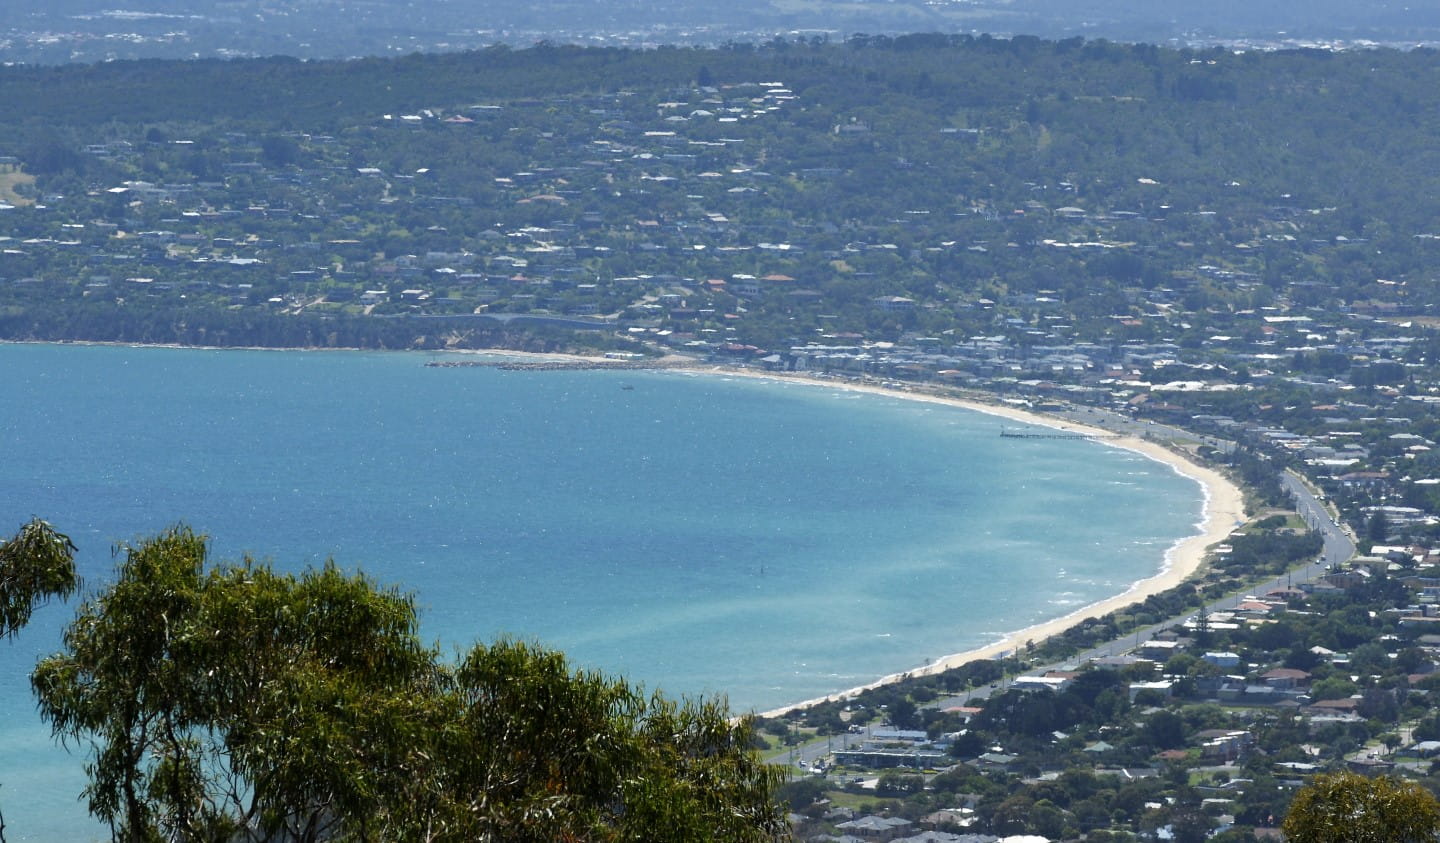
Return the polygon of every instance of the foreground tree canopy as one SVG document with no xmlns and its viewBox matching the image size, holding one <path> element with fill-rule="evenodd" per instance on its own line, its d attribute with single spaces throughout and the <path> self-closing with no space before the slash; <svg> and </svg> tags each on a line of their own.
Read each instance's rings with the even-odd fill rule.
<svg viewBox="0 0 1440 843">
<path fill-rule="evenodd" d="M 570 669 L 561 655 L 513 640 L 476 646 L 453 665 L 420 642 L 413 599 L 330 565 L 294 576 L 249 559 L 230 565 L 208 565 L 205 539 L 182 526 L 127 548 L 115 582 L 82 605 L 64 637 L 64 652 L 43 660 L 32 678 L 42 714 L 60 739 L 91 743 L 89 807 L 122 840 L 191 839 L 611 841 L 763 841 L 783 834 L 783 817 L 774 797 L 779 773 L 753 757 L 749 720 L 731 721 L 724 704 L 713 700 L 675 702 L 602 675 Z"/>
<path fill-rule="evenodd" d="M 0 544 L 0 636 L 12 636 L 27 624 L 34 610 L 54 598 L 65 598 L 74 592 L 78 584 L 73 562 L 75 547 L 68 537 L 59 533 L 45 521 L 33 519 L 21 528 L 14 537 Z"/>
<path fill-rule="evenodd" d="M 1286 839 L 1295 843 L 1408 843 L 1412 841 L 1433 841 L 1440 832 L 1440 802 L 1420 785 L 1382 777 L 1373 779 L 1353 773 L 1341 772 L 1319 775 L 1297 793 L 1283 824 Z"/>
</svg>

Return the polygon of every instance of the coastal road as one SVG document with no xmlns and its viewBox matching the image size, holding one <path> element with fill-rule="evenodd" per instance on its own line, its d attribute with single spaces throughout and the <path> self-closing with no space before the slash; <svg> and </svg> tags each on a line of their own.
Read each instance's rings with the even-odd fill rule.
<svg viewBox="0 0 1440 843">
<path fill-rule="evenodd" d="M 1294 498 L 1296 511 L 1310 528 L 1321 533 L 1324 543 L 1320 562 L 1324 564 L 1337 564 L 1348 560 L 1354 555 L 1356 548 L 1355 543 L 1322 498 L 1316 495 L 1296 473 L 1286 470 L 1281 477 L 1282 487 Z"/>
<path fill-rule="evenodd" d="M 1229 440 L 1197 433 L 1161 423 L 1137 419 L 1107 409 L 1076 405 L 1057 411 L 1045 411 L 1049 415 L 1069 421 L 1101 428 L 1123 435 L 1156 440 L 1192 441 L 1207 445 L 1226 454 L 1235 448 L 1235 443 Z"/>
<path fill-rule="evenodd" d="M 1263 595 L 1272 591 L 1297 586 L 1320 578 L 1332 567 L 1348 560 L 1355 554 L 1356 545 L 1343 526 L 1338 523 L 1324 502 L 1294 473 L 1287 471 L 1281 475 L 1281 484 L 1294 498 L 1296 510 L 1302 519 L 1323 537 L 1322 552 L 1317 559 L 1286 574 L 1248 587 L 1243 591 L 1213 601 L 1205 607 L 1208 614 L 1232 610 L 1249 595 Z M 1161 631 L 1183 623 L 1198 612 L 1192 611 L 1139 629 L 1064 660 L 1032 668 L 1027 673 L 1042 674 L 1048 671 L 1072 669 L 1090 660 L 1129 652 L 1152 638 Z M 990 694 L 1004 689 L 1004 682 L 996 686 L 981 687 L 964 694 L 938 700 L 926 707 L 947 707 L 971 704 L 987 699 Z"/>
<path fill-rule="evenodd" d="M 830 736 L 823 740 L 814 741 L 770 754 L 766 759 L 768 763 L 788 765 L 795 772 L 812 769 L 820 760 L 825 758 L 835 751 L 861 746 L 870 739 L 871 733 L 879 725 L 871 724 L 865 726 L 861 733 L 847 733 Z"/>
<path fill-rule="evenodd" d="M 1321 534 L 1323 545 L 1318 558 L 1281 576 L 1249 586 L 1244 590 L 1211 602 L 1205 607 L 1208 614 L 1232 610 L 1249 595 L 1263 595 L 1272 591 L 1293 587 L 1318 579 L 1334 566 L 1349 560 L 1356 553 L 1356 545 L 1347 531 L 1338 521 L 1322 497 L 1311 491 L 1300 476 L 1288 470 L 1280 474 L 1281 486 L 1293 497 L 1295 510 L 1308 526 Z M 1223 451 L 1233 449 L 1234 443 L 1212 437 L 1200 436 L 1168 426 L 1136 421 L 1108 411 L 1080 407 L 1055 414 L 1072 421 L 1089 424 L 1122 433 L 1156 439 L 1197 440 Z M 1095 659 L 1124 654 L 1137 648 L 1163 630 L 1182 624 L 1198 612 L 1191 611 L 1142 628 L 1058 662 L 1033 667 L 1025 673 L 1042 674 L 1051 670 L 1067 670 Z M 809 768 L 832 751 L 863 743 L 866 734 L 847 734 L 772 755 L 769 760 L 776 763 L 787 762 L 796 769 Z M 959 695 L 944 697 L 927 704 L 926 709 L 980 704 L 993 693 L 1002 692 L 1008 685 L 1004 681 L 973 689 Z"/>
</svg>

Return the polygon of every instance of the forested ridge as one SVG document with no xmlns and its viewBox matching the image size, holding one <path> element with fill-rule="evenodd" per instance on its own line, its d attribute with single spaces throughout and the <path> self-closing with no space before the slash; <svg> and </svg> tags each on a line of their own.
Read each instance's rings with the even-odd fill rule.
<svg viewBox="0 0 1440 843">
<path fill-rule="evenodd" d="M 522 312 L 654 318 L 639 308 L 674 292 L 689 306 L 684 318 L 763 348 L 823 329 L 893 341 L 901 331 L 987 333 L 1030 329 L 1041 314 L 1015 307 L 1015 295 L 1053 294 L 1059 340 L 1128 339 L 1126 289 L 1169 287 L 1200 317 L 1175 330 L 1211 331 L 1231 312 L 1281 297 L 1326 310 L 1373 299 L 1428 307 L 1434 287 L 1403 284 L 1428 279 L 1439 226 L 1440 61 L 1434 51 L 1286 51 L 1177 50 L 1097 41 L 914 35 L 645 50 L 556 46 L 351 61 L 246 60 L 152 61 L 0 70 L 11 108 L 0 116 L 0 155 L 11 155 L 22 177 L 0 229 L 14 240 L 0 263 L 0 291 L 8 337 L 88 338 L 84 324 L 150 322 L 125 338 L 189 340 L 177 325 L 216 322 L 215 310 L 254 307 L 250 322 L 359 316 L 353 297 L 399 278 L 431 294 L 370 315 L 427 315 Z M 794 279 L 784 296 L 750 296 L 740 314 L 733 293 L 700 282 L 749 275 Z M 268 329 L 301 342 L 338 333 L 367 345 L 366 331 Z M 437 333 L 410 325 L 384 328 L 388 348 Z M 916 302 L 915 313 L 877 313 L 872 298 L 895 294 Z M 157 281 L 141 295 L 122 295 L 123 277 Z M 236 257 L 259 262 L 240 295 Z M 498 283 L 520 268 L 530 288 Z M 1214 283 L 1235 272 L 1244 284 Z"/>
</svg>

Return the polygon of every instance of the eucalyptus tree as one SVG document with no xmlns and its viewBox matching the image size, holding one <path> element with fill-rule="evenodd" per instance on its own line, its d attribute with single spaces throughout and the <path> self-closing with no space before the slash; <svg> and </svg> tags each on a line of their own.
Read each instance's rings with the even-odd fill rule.
<svg viewBox="0 0 1440 843">
<path fill-rule="evenodd" d="M 1412 841 L 1433 841 L 1440 832 L 1440 803 L 1434 795 L 1417 783 L 1385 777 L 1370 778 L 1351 772 L 1319 774 L 1296 793 L 1282 826 L 1286 839 L 1298 843 L 1408 843 Z"/>
<path fill-rule="evenodd" d="M 56 598 L 62 599 L 72 594 L 79 584 L 74 564 L 75 547 L 69 538 L 44 521 L 36 518 L 23 525 L 13 537 L 0 544 L 0 636 L 12 637 L 29 622 L 35 609 Z M 4 839 L 4 819 L 0 814 L 0 840 Z"/>
<path fill-rule="evenodd" d="M 209 567 L 205 538 L 178 527 L 128 548 L 114 583 L 84 603 L 64 636 L 65 651 L 42 661 L 32 678 L 42 713 L 59 738 L 90 743 L 88 806 L 122 840 L 190 839 L 610 841 L 773 840 L 784 830 L 775 795 L 779 773 L 752 756 L 750 721 L 732 720 L 719 700 L 673 701 L 596 673 L 571 670 L 562 655 L 513 640 L 475 646 L 454 665 L 420 642 L 413 599 L 330 565 L 293 575 L 252 560 Z"/>
<path fill-rule="evenodd" d="M 64 598 L 74 593 L 78 585 L 74 562 L 75 547 L 68 537 L 58 532 L 48 523 L 37 518 L 27 523 L 11 538 L 0 544 L 0 635 L 11 637 L 29 622 L 34 610 L 54 598 Z"/>
</svg>

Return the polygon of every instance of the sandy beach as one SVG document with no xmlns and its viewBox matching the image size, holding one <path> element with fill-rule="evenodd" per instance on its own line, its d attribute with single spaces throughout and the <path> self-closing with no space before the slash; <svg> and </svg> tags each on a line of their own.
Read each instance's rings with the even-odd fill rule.
<svg viewBox="0 0 1440 843">
<path fill-rule="evenodd" d="M 1167 466 L 1200 484 L 1204 496 L 1203 519 L 1196 532 L 1167 549 L 1162 568 L 1156 575 L 1134 583 L 1125 591 L 1060 617 L 1011 632 L 990 644 L 937 659 L 921 666 L 885 676 L 867 684 L 760 713 L 764 717 L 780 716 L 792 710 L 854 696 L 862 691 L 908 678 L 936 674 L 977 659 L 991 659 L 1022 647 L 1028 641 L 1039 641 L 1062 632 L 1085 619 L 1101 616 L 1179 585 L 1202 566 L 1208 548 L 1225 540 L 1246 518 L 1242 490 L 1218 472 L 1198 464 L 1158 443 L 1132 436 L 1103 439 L 1105 445 L 1130 450 Z M 1044 426 L 1071 433 L 1113 437 L 1114 432 L 1010 406 L 919 391 L 785 373 L 765 372 L 721 366 L 704 366 L 682 358 L 666 358 L 664 368 L 691 374 L 753 378 L 801 383 L 829 389 L 863 392 L 908 400 L 928 402 L 963 408 L 1026 424 Z M 608 360 L 559 354 L 521 354 L 530 359 L 571 360 L 593 362 L 601 369 Z"/>
<path fill-rule="evenodd" d="M 1129 437 L 1104 439 L 1105 445 L 1127 449 L 1164 464 L 1201 485 L 1204 496 L 1203 520 L 1196 532 L 1167 549 L 1162 569 L 1154 576 L 1132 584 L 1126 591 L 1049 621 L 1019 629 L 987 645 L 934 660 L 924 665 L 887 675 L 864 685 L 764 712 L 761 716 L 779 716 L 794 709 L 853 696 L 867 689 L 913 677 L 936 674 L 977 659 L 993 658 L 1022 647 L 1026 641 L 1039 641 L 1059 633 L 1088 618 L 1099 616 L 1179 585 L 1203 564 L 1207 548 L 1223 541 L 1246 519 L 1242 491 L 1225 477 L 1155 442 Z M 701 364 L 687 357 L 671 356 L 659 361 L 655 368 L 706 376 L 741 377 L 795 382 L 830 389 L 873 393 L 895 398 L 955 406 L 1027 424 L 1045 426 L 1072 433 L 1111 436 L 1113 432 L 1001 404 L 941 395 L 915 389 L 898 388 L 797 374 L 769 372 Z M 615 361 L 599 356 L 492 349 L 447 349 L 445 353 L 540 361 L 587 363 L 600 370 Z M 99 345 L 134 345 L 129 343 L 83 343 Z"/>
<path fill-rule="evenodd" d="M 795 709 L 853 696 L 863 691 L 908 678 L 936 674 L 977 659 L 993 658 L 1022 647 L 1026 641 L 1039 641 L 1059 633 L 1088 618 L 1100 616 L 1176 586 L 1201 568 L 1208 547 L 1225 540 L 1246 519 L 1242 490 L 1218 472 L 1198 464 L 1155 442 L 1129 436 L 1104 439 L 1104 445 L 1127 449 L 1164 464 L 1201 485 L 1204 496 L 1203 520 L 1196 533 L 1177 542 L 1167 550 L 1163 569 L 1154 576 L 1132 584 L 1126 591 L 1057 618 L 1017 630 L 986 646 L 946 656 L 919 667 L 885 676 L 865 685 L 760 713 L 764 717 L 780 716 Z M 1113 432 L 1003 405 L 876 386 L 775 373 L 746 371 L 729 368 L 692 366 L 681 370 L 699 374 L 758 378 L 799 382 L 834 389 L 868 392 L 892 397 L 950 405 L 1028 424 L 1045 426 L 1074 433 L 1111 436 Z"/>
</svg>

